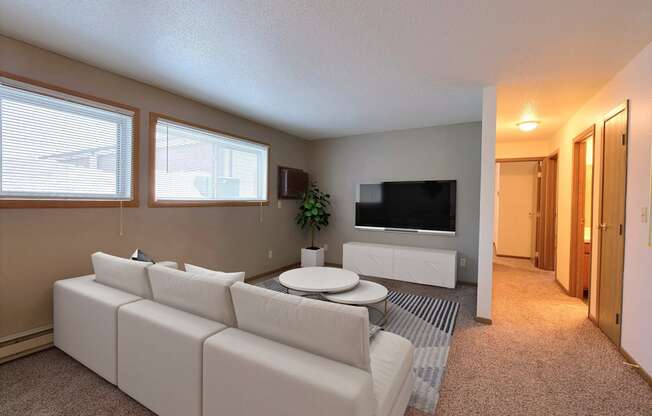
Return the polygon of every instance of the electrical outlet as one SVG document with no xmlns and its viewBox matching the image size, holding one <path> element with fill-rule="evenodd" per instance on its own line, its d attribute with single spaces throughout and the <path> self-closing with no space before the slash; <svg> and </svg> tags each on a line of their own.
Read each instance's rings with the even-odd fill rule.
<svg viewBox="0 0 652 416">
<path fill-rule="evenodd" d="M 277 208 L 281 209 L 282 207 L 282 202 L 283 201 L 279 200 L 277 202 Z"/>
<path fill-rule="evenodd" d="M 272 259 L 273 255 L 273 251 L 271 250 L 269 250 L 268 253 L 268 259 Z"/>
<path fill-rule="evenodd" d="M 466 267 L 466 258 L 464 257 L 460 257 L 460 267 Z"/>
<path fill-rule="evenodd" d="M 328 244 L 324 244 L 323 247 L 324 251 L 328 251 Z"/>
</svg>

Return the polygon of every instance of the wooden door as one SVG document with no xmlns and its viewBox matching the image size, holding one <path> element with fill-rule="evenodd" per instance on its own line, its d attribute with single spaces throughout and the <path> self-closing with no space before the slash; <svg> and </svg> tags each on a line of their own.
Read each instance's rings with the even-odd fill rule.
<svg viewBox="0 0 652 416">
<path fill-rule="evenodd" d="M 627 130 L 628 118 L 627 103 L 606 117 L 603 125 L 602 180 L 602 190 L 600 223 L 600 262 L 598 288 L 598 324 L 601 329 L 616 345 L 620 345 L 621 325 L 622 292 L 623 280 L 625 217 L 625 204 L 627 153 Z"/>
<path fill-rule="evenodd" d="M 538 234 L 538 267 L 547 270 L 555 270 L 556 261 L 557 209 L 557 154 L 544 158 L 542 170 L 540 212 L 540 218 Z"/>
<path fill-rule="evenodd" d="M 541 236 L 542 230 L 542 216 L 543 194 L 542 178 L 543 176 L 543 161 L 537 161 L 536 163 L 535 182 L 536 192 L 534 204 L 535 208 L 535 221 L 533 222 L 535 239 L 534 244 L 534 252 L 533 259 L 535 268 L 541 268 L 540 254 L 542 242 L 543 240 Z"/>
<path fill-rule="evenodd" d="M 536 265 L 537 247 L 536 241 L 537 241 L 536 237 L 538 218 L 538 205 L 539 183 L 539 163 L 535 162 L 532 166 L 532 187 L 533 191 L 531 195 L 531 206 L 529 214 L 530 216 L 531 230 L 530 234 L 531 248 L 530 257 L 533 265 Z"/>
<path fill-rule="evenodd" d="M 584 287 L 583 283 L 585 275 L 588 271 L 586 267 L 584 248 L 584 237 L 586 222 L 585 214 L 586 192 L 586 142 L 583 141 L 574 143 L 573 148 L 574 154 L 572 215 L 571 223 L 573 228 L 571 238 L 571 253 L 570 262 L 571 266 L 570 285 L 570 291 L 571 296 L 582 298 Z"/>
</svg>

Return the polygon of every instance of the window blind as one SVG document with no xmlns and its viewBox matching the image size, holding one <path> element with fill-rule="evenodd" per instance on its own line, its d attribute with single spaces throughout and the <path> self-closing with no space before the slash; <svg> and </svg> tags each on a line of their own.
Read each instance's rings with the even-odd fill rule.
<svg viewBox="0 0 652 416">
<path fill-rule="evenodd" d="M 121 200 L 132 200 L 132 161 L 133 113 L 121 108 L 116 108 L 92 101 L 3 78 L 0 82 L 0 198 L 21 199 Z"/>
<path fill-rule="evenodd" d="M 267 199 L 267 160 L 268 146 L 236 138 L 162 119 L 158 119 L 156 126 L 155 181 L 155 200 L 160 201 L 262 201 Z"/>
</svg>

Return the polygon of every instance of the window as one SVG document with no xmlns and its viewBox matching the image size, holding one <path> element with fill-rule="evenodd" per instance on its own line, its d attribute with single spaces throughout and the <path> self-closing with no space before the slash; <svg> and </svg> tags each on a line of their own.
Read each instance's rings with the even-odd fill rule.
<svg viewBox="0 0 652 416">
<path fill-rule="evenodd" d="M 135 202 L 133 181 L 134 121 L 138 110 L 105 104 L 65 92 L 18 81 L 5 77 L 0 77 L 0 203 L 6 206 L 37 206 L 34 202 L 60 201 L 60 206 L 81 201 L 106 201 L 112 204 L 97 206 L 108 206 L 125 201 Z"/>
<path fill-rule="evenodd" d="M 267 201 L 268 145 L 234 137 L 211 129 L 200 127 L 159 115 L 152 115 L 152 127 L 154 135 L 154 150 L 153 154 L 154 178 L 152 205 L 157 206 L 192 205 L 220 205 L 224 204 L 239 205 L 257 204 Z"/>
</svg>

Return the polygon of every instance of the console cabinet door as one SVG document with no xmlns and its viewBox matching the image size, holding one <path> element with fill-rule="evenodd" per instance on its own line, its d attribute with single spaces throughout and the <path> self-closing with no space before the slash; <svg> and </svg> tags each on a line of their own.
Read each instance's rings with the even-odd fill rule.
<svg viewBox="0 0 652 416">
<path fill-rule="evenodd" d="M 343 267 L 360 275 L 367 276 L 372 276 L 390 278 L 392 277 L 393 263 L 393 248 L 371 245 L 367 246 L 345 245 L 343 256 Z"/>
<path fill-rule="evenodd" d="M 422 284 L 454 288 L 456 281 L 456 262 L 454 254 L 423 250 L 415 250 L 395 249 L 394 257 L 394 279 L 407 281 Z"/>
</svg>

